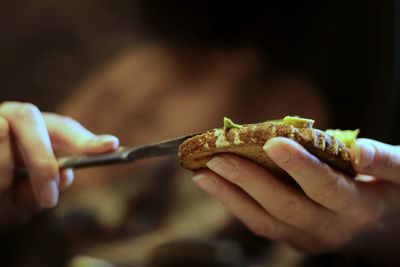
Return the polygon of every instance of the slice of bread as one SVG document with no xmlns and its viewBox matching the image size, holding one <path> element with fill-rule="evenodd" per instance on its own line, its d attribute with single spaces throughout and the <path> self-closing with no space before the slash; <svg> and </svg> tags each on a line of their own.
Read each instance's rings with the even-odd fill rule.
<svg viewBox="0 0 400 267">
<path fill-rule="evenodd" d="M 298 127 L 280 122 L 272 121 L 267 122 L 242 126 L 228 129 L 222 128 L 211 130 L 188 139 L 180 145 L 179 152 L 179 156 L 181 164 L 184 168 L 191 170 L 198 170 L 206 167 L 206 163 L 217 154 L 222 153 L 232 153 L 251 160 L 257 163 L 278 176 L 287 176 L 289 175 L 276 165 L 267 155 L 263 150 L 263 145 L 270 139 L 274 137 L 285 137 L 295 141 L 302 145 L 304 148 L 324 162 L 336 169 L 350 176 L 354 177 L 355 173 L 350 160 L 349 149 L 340 141 L 336 138 L 320 130 L 309 127 Z"/>
</svg>

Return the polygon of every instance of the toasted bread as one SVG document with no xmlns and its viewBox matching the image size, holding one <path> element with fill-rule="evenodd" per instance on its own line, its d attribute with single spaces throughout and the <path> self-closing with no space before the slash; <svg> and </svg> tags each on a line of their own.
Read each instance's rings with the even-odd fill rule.
<svg viewBox="0 0 400 267">
<path fill-rule="evenodd" d="M 257 124 L 245 125 L 238 127 L 215 129 L 195 136 L 187 140 L 180 145 L 179 152 L 179 156 L 181 164 L 184 168 L 191 170 L 198 170 L 206 167 L 206 163 L 217 154 L 224 153 L 232 153 L 251 160 L 257 163 L 278 176 L 287 176 L 289 175 L 276 165 L 267 155 L 263 149 L 263 145 L 270 139 L 274 137 L 285 137 L 295 141 L 302 145 L 304 148 L 324 162 L 346 174 L 353 177 L 355 173 L 350 160 L 349 148 L 337 138 L 322 131 L 311 127 L 312 125 L 301 127 L 289 124 L 282 123 L 282 121 L 269 121 Z"/>
</svg>

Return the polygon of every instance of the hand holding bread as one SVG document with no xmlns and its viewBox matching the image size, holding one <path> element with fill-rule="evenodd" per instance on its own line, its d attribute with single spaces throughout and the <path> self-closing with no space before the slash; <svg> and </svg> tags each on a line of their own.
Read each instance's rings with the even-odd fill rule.
<svg viewBox="0 0 400 267">
<path fill-rule="evenodd" d="M 400 148 L 367 139 L 357 139 L 349 149 L 343 143 L 338 145 L 333 162 L 327 157 L 321 157 L 322 149 L 315 145 L 318 149 L 310 149 L 309 144 L 298 138 L 299 133 L 309 131 L 295 127 L 293 134 L 272 136 L 263 140 L 267 141 L 263 144 L 258 142 L 257 159 L 238 154 L 239 149 L 223 151 L 209 155 L 203 151 L 205 147 L 199 148 L 203 152 L 199 154 L 199 165 L 193 164 L 186 165 L 185 159 L 195 159 L 196 146 L 192 147 L 194 155 L 181 158 L 183 166 L 191 166 L 196 172 L 193 179 L 198 186 L 223 203 L 231 213 L 237 217 L 257 235 L 276 240 L 284 240 L 308 252 L 322 252 L 351 244 L 353 240 L 357 240 L 359 236 L 379 230 L 393 228 L 392 219 L 400 214 Z M 281 174 L 288 174 L 301 189 L 289 185 L 282 181 Z M 260 157 L 272 162 L 274 167 L 270 163 L 266 165 L 257 160 Z M 338 158 L 352 165 L 334 164 Z M 232 137 L 226 132 L 226 140 L 232 144 Z M 332 147 L 326 141 L 325 148 Z M 357 175 L 352 175 L 351 170 Z"/>
</svg>

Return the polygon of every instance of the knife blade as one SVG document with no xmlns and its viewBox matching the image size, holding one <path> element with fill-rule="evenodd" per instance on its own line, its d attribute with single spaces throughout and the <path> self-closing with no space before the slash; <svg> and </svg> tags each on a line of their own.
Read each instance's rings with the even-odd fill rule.
<svg viewBox="0 0 400 267">
<path fill-rule="evenodd" d="M 167 140 L 147 145 L 134 147 L 125 147 L 123 146 L 112 152 L 94 155 L 80 155 L 61 157 L 57 159 L 59 169 L 74 168 L 74 169 L 79 168 L 89 167 L 132 162 L 144 158 L 160 156 L 166 155 L 177 154 L 179 149 L 180 144 L 189 138 L 202 133 L 196 133 Z M 15 177 L 21 177 L 27 175 L 26 169 L 22 168 L 16 168 L 15 173 Z"/>
</svg>

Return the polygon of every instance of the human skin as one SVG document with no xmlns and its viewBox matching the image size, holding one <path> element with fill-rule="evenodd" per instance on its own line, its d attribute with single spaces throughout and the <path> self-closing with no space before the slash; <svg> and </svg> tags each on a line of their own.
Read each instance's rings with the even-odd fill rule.
<svg viewBox="0 0 400 267">
<path fill-rule="evenodd" d="M 52 113 L 42 113 L 34 104 L 15 102 L 2 102 L 0 106 L 0 216 L 0 226 L 10 225 L 27 219 L 33 212 L 43 208 L 53 207 L 57 204 L 60 192 L 72 184 L 74 175 L 72 169 L 58 170 L 56 155 L 71 153 L 80 154 L 92 154 L 105 152 L 116 149 L 119 141 L 116 137 L 109 135 L 94 135 L 73 119 Z M 28 175 L 24 178 L 14 178 L 15 168 L 26 168 Z"/>
<path fill-rule="evenodd" d="M 306 252 L 315 253 L 324 252 L 348 246 L 359 237 L 382 229 L 389 230 L 394 227 L 393 219 L 400 214 L 400 148 L 369 139 L 358 139 L 351 149 L 351 158 L 358 175 L 353 179 L 333 169 L 308 152 L 295 141 L 279 137 L 269 140 L 264 146 L 264 151 L 301 186 L 302 191 L 283 183 L 266 170 L 252 162 L 236 156 L 227 154 L 215 157 L 207 163 L 208 169 L 195 173 L 193 179 L 197 185 L 224 204 L 230 212 L 241 220 L 256 235 L 275 240 L 283 240 Z"/>
</svg>

